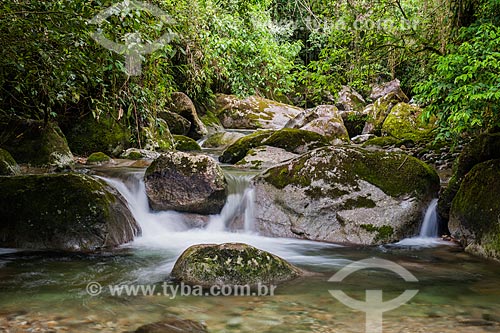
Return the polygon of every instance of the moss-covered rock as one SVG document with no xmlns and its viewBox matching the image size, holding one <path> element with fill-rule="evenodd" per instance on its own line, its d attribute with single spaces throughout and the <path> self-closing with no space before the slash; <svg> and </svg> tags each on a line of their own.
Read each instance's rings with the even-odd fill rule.
<svg viewBox="0 0 500 333">
<path fill-rule="evenodd" d="M 344 85 L 340 91 L 339 90 L 337 101 L 337 107 L 342 111 L 348 111 L 348 112 L 352 111 L 360 113 L 364 110 L 366 103 L 364 99 L 360 94 L 350 87 Z"/>
<path fill-rule="evenodd" d="M 132 135 L 125 120 L 118 121 L 111 117 L 103 114 L 99 119 L 95 119 L 92 114 L 88 114 L 79 119 L 74 120 L 71 124 L 65 131 L 69 146 L 75 154 L 80 155 L 87 156 L 94 152 L 102 151 L 110 156 L 116 157 L 120 155 L 122 151 L 130 147 L 130 143 Z"/>
<path fill-rule="evenodd" d="M 173 137 L 175 141 L 175 149 L 179 151 L 201 151 L 201 148 L 198 143 L 194 140 L 188 137 L 180 135 L 174 135 Z"/>
<path fill-rule="evenodd" d="M 172 277 L 180 282 L 190 285 L 203 286 L 201 287 L 224 286 L 235 287 L 248 285 L 255 288 L 258 284 L 267 284 L 278 283 L 294 279 L 302 275 L 301 271 L 284 260 L 270 253 L 266 252 L 245 244 L 235 243 L 217 245 L 213 244 L 201 245 L 195 245 L 187 249 L 180 257 L 177 261 L 172 271 Z"/>
<path fill-rule="evenodd" d="M 0 148 L 0 176 L 8 176 L 20 174 L 21 171 L 18 164 L 17 163 L 8 151 L 5 150 Z"/>
<path fill-rule="evenodd" d="M 379 135 L 383 124 L 390 113 L 393 107 L 402 102 L 407 102 L 408 98 L 404 94 L 400 94 L 396 92 L 392 92 L 378 99 L 372 104 L 368 105 L 363 112 L 368 118 L 364 128 L 362 134 L 368 134 L 370 133 Z"/>
<path fill-rule="evenodd" d="M 234 165 L 242 168 L 255 169 L 266 169 L 286 161 L 290 160 L 299 156 L 298 154 L 291 153 L 286 151 L 285 149 L 268 146 L 261 146 L 249 150 L 246 156 L 241 160 Z"/>
<path fill-rule="evenodd" d="M 297 154 L 301 154 L 313 149 L 329 145 L 331 143 L 325 137 L 315 132 L 297 129 L 285 128 L 278 131 L 259 131 L 245 137 L 237 141 L 226 149 L 220 157 L 219 160 L 224 163 L 235 163 L 244 158 L 250 149 L 265 145 L 283 149 L 289 152 Z"/>
<path fill-rule="evenodd" d="M 449 229 L 453 237 L 459 240 L 469 252 L 486 257 L 500 260 L 500 199 L 500 160 L 498 159 L 477 164 L 464 178 L 457 193 L 453 200 L 450 213 Z"/>
<path fill-rule="evenodd" d="M 284 104 L 256 96 L 252 96 L 242 100 L 235 96 L 219 94 L 216 99 L 216 103 L 215 112 L 221 123 L 225 128 L 246 129 L 282 129 L 288 121 L 304 110 L 294 106 Z"/>
<path fill-rule="evenodd" d="M 380 98 L 388 95 L 392 93 L 397 95 L 401 102 L 408 102 L 409 98 L 405 95 L 401 88 L 399 79 L 396 79 L 389 82 L 378 84 L 373 85 L 372 90 L 370 95 L 370 99 L 374 101 Z"/>
<path fill-rule="evenodd" d="M 408 139 L 414 142 L 419 142 L 430 141 L 434 138 L 432 132 L 435 127 L 433 123 L 424 123 L 421 118 L 422 110 L 418 107 L 404 103 L 400 103 L 394 106 L 382 125 L 382 133 L 392 136 L 398 139 Z"/>
<path fill-rule="evenodd" d="M 300 129 L 317 133 L 326 137 L 329 142 L 333 143 L 339 141 L 349 142 L 349 134 L 344 124 L 343 119 L 336 106 L 330 105 L 321 105 L 314 108 L 305 110 L 287 123 L 285 127 L 288 128 Z"/>
<path fill-rule="evenodd" d="M 439 178 L 433 169 L 417 159 L 404 154 L 344 147 L 325 147 L 310 152 L 288 162 L 269 169 L 253 180 L 256 199 L 255 217 L 257 230 L 264 235 L 305 238 L 315 240 L 349 243 L 372 244 L 393 241 L 412 235 L 417 231 L 423 217 L 422 213 L 432 198 L 437 196 L 439 188 Z"/>
<path fill-rule="evenodd" d="M 362 147 L 383 147 L 381 148 L 392 146 L 397 146 L 401 145 L 402 140 L 397 139 L 391 136 L 384 136 L 382 137 L 377 137 L 370 139 L 363 143 Z"/>
<path fill-rule="evenodd" d="M 191 122 L 186 119 L 180 115 L 174 112 L 166 111 L 158 113 L 158 117 L 164 120 L 167 124 L 170 131 L 173 135 L 188 135 L 191 127 Z"/>
<path fill-rule="evenodd" d="M 438 210 L 439 214 L 443 221 L 449 221 L 449 213 L 453 199 L 458 191 L 465 176 L 475 165 L 492 159 L 500 159 L 500 133 L 486 133 L 480 135 L 471 141 L 462 151 L 454 164 L 453 171 L 453 175 L 446 189 L 441 194 L 439 199 Z"/>
<path fill-rule="evenodd" d="M 250 149 L 263 145 L 262 142 L 269 137 L 275 132 L 269 130 L 267 131 L 257 131 L 249 135 L 242 137 L 225 149 L 221 156 L 219 157 L 219 161 L 223 163 L 229 163 L 233 164 L 244 158 Z"/>
<path fill-rule="evenodd" d="M 159 157 L 160 153 L 153 151 L 144 149 L 130 148 L 125 151 L 124 151 L 120 157 L 125 159 L 136 160 L 146 159 L 153 160 Z"/>
<path fill-rule="evenodd" d="M 170 110 L 178 114 L 190 122 L 191 125 L 187 134 L 190 137 L 196 140 L 203 138 L 208 132 L 205 126 L 198 116 L 195 106 L 190 98 L 185 94 L 181 92 L 176 92 L 171 95 L 172 102 L 170 106 Z"/>
<path fill-rule="evenodd" d="M 203 148 L 226 148 L 237 141 L 245 136 L 244 134 L 236 132 L 218 132 L 208 137 L 203 143 Z"/>
<path fill-rule="evenodd" d="M 224 128 L 220 121 L 215 113 L 209 110 L 206 110 L 204 115 L 200 117 L 200 119 L 206 127 L 209 135 L 218 133 L 224 131 Z"/>
<path fill-rule="evenodd" d="M 74 163 L 73 156 L 68 146 L 66 139 L 57 124 L 53 123 L 45 123 L 41 121 L 18 119 L 11 119 L 9 120 L 3 120 L 0 124 L 0 130 L 2 133 L 2 147 L 9 151 L 10 153 L 18 163 L 27 163 L 33 166 L 49 167 L 59 169 L 71 168 Z"/>
<path fill-rule="evenodd" d="M 174 210 L 184 212 L 203 214 L 207 215 L 220 213 L 225 203 L 227 195 L 227 183 L 223 173 L 220 167 L 211 157 L 203 155 L 194 155 L 182 152 L 169 152 L 162 155 L 151 164 L 146 171 L 144 178 L 146 188 L 146 192 L 151 207 L 156 210 Z"/>
<path fill-rule="evenodd" d="M 157 151 L 164 152 L 172 150 L 175 148 L 175 142 L 173 137 L 169 130 L 167 123 L 162 119 L 149 117 L 148 121 L 148 125 L 142 129 L 142 134 L 144 145 L 144 149 L 153 151 Z"/>
<path fill-rule="evenodd" d="M 107 163 L 111 161 L 111 158 L 107 155 L 102 152 L 95 152 L 97 153 L 92 153 L 87 159 L 87 164 L 92 165 L 98 165 Z"/>
<path fill-rule="evenodd" d="M 77 174 L 54 174 L 6 177 L 0 177 L 0 214 L 2 218 L 0 225 L 0 246 L 43 249 L 55 249 L 75 251 L 91 251 L 107 247 L 114 247 L 132 240 L 134 236 L 138 234 L 140 229 L 127 207 L 125 200 L 112 188 L 103 183 L 88 176 Z"/>
</svg>

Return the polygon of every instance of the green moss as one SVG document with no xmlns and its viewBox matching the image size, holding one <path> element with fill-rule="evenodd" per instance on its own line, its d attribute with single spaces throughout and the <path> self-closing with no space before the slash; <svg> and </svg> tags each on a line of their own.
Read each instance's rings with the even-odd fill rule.
<svg viewBox="0 0 500 333">
<path fill-rule="evenodd" d="M 266 145 L 284 149 L 287 151 L 297 153 L 300 147 L 307 147 L 304 151 L 310 150 L 321 147 L 330 145 L 329 144 L 328 140 L 323 136 L 315 132 L 308 131 L 299 129 L 285 128 L 280 130 L 273 133 L 269 138 L 265 139 L 262 143 Z"/>
<path fill-rule="evenodd" d="M 362 146 L 363 147 L 368 147 L 373 146 L 380 147 L 397 146 L 401 145 L 401 140 L 395 138 L 391 136 L 386 136 L 382 137 L 378 137 L 371 139 L 367 140 Z"/>
<path fill-rule="evenodd" d="M 373 233 L 376 233 L 374 240 L 375 243 L 391 240 L 394 234 L 394 230 L 393 227 L 387 225 L 379 226 L 381 227 L 376 227 L 371 224 L 364 224 L 359 226 L 366 231 Z"/>
<path fill-rule="evenodd" d="M 22 163 L 28 163 L 34 166 L 50 167 L 54 167 L 58 169 L 64 169 L 72 166 L 73 162 L 73 156 L 69 148 L 66 140 L 58 125 L 54 123 L 48 123 L 46 124 L 42 121 L 38 121 L 19 119 L 13 119 L 5 123 L 0 123 L 0 128 L 3 138 L 2 147 L 10 152 L 17 162 Z"/>
<path fill-rule="evenodd" d="M 184 252 L 174 266 L 172 273 L 173 277 L 186 283 L 204 286 L 221 285 L 235 286 L 236 285 L 249 285 L 254 286 L 260 283 L 278 282 L 292 279 L 300 275 L 299 270 L 292 266 L 284 260 L 269 253 L 244 244 L 223 244 L 221 245 L 196 245 L 189 248 Z"/>
<path fill-rule="evenodd" d="M 102 152 L 95 152 L 97 153 L 92 153 L 87 159 L 87 164 L 96 164 L 105 163 L 111 161 L 111 158 L 107 155 Z"/>
<path fill-rule="evenodd" d="M 500 242 L 498 242 L 500 235 L 500 202 L 498 198 L 500 195 L 500 159 L 479 163 L 467 174 L 462 182 L 458 191 L 452 202 L 451 214 L 455 220 L 459 221 L 460 227 L 470 232 L 472 236 L 468 241 L 475 245 L 482 247 L 486 251 L 485 255 L 500 259 Z"/>
<path fill-rule="evenodd" d="M 372 208 L 376 207 L 376 203 L 373 200 L 366 197 L 358 197 L 354 199 L 350 198 L 346 200 L 344 205 L 343 208 L 345 210 L 349 210 L 359 208 Z"/>
<path fill-rule="evenodd" d="M 275 132 L 272 131 L 257 131 L 238 140 L 227 148 L 219 158 L 220 162 L 225 163 L 229 163 L 233 164 L 244 158 L 250 149 L 261 146 L 263 141 L 269 137 Z"/>
<path fill-rule="evenodd" d="M 88 176 L 77 174 L 51 174 L 8 177 L 0 177 L 0 215 L 2 219 L 0 226 L 0 246 L 13 247 L 48 248 L 90 250 L 118 242 L 126 236 L 129 225 L 124 212 L 125 204 L 120 207 L 124 210 L 117 210 L 118 199 L 107 189 L 106 185 Z M 127 240 L 131 240 L 133 235 L 129 234 Z"/>
<path fill-rule="evenodd" d="M 198 143 L 194 140 L 188 137 L 180 135 L 174 135 L 173 137 L 175 141 L 175 149 L 179 151 L 201 151 L 201 148 Z"/>
<path fill-rule="evenodd" d="M 127 158 L 131 160 L 139 160 L 144 158 L 143 154 L 140 154 L 142 153 L 135 151 L 133 151 L 128 154 Z"/>
<path fill-rule="evenodd" d="M 301 187 L 308 187 L 316 180 L 325 182 L 331 186 L 338 184 L 347 185 L 355 187 L 358 180 L 364 180 L 378 187 L 387 194 L 394 197 L 411 194 L 418 196 L 428 193 L 430 189 L 437 192 L 439 188 L 439 178 L 436 172 L 431 167 L 419 160 L 407 155 L 398 153 L 376 152 L 357 148 L 327 147 L 309 153 L 284 165 L 277 166 L 268 170 L 263 176 L 267 182 L 278 188 L 283 188 L 289 185 L 295 185 Z M 320 193 L 310 192 L 309 195 L 325 195 L 329 192 L 321 191 Z M 332 194 L 336 195 L 339 190 L 332 186 Z M 308 191 L 315 191 L 313 187 Z"/>
<path fill-rule="evenodd" d="M 101 116 L 97 121 L 90 113 L 83 118 L 75 121 L 74 126 L 66 131 L 66 135 L 69 146 L 74 153 L 80 155 L 87 156 L 92 153 L 97 151 L 101 151 L 111 156 L 116 157 L 124 150 L 131 146 L 130 141 L 132 137 L 131 131 L 128 129 L 128 125 L 123 119 L 121 122 L 107 116 Z"/>
<path fill-rule="evenodd" d="M 5 175 L 16 175 L 20 173 L 20 169 L 17 163 L 8 151 L 5 150 L 0 148 L 0 176 Z"/>
<path fill-rule="evenodd" d="M 399 139 L 409 139 L 415 142 L 431 141 L 433 138 L 432 129 L 433 131 L 433 125 L 424 123 L 421 119 L 421 109 L 405 103 L 400 103 L 393 107 L 391 111 L 385 120 L 382 127 L 382 132 L 390 135 Z"/>
<path fill-rule="evenodd" d="M 222 125 L 216 114 L 210 111 L 206 111 L 205 115 L 204 115 L 199 119 L 208 127 L 222 127 Z"/>
</svg>

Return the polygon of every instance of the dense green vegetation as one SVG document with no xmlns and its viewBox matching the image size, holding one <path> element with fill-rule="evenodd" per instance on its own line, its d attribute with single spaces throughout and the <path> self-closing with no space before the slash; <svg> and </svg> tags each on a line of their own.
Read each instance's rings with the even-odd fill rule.
<svg viewBox="0 0 500 333">
<path fill-rule="evenodd" d="M 425 115 L 438 117 L 442 137 L 452 137 L 496 127 L 499 121 L 500 79 L 500 37 L 499 22 L 500 2 L 496 0 L 380 0 L 376 1 L 238 0 L 157 0 L 149 1 L 169 16 L 168 20 L 159 18 L 147 11 L 132 8 L 110 16 L 100 25 L 89 23 L 92 18 L 116 2 L 108 0 L 77 0 L 33 1 L 11 0 L 0 3 L 0 118 L 5 119 L 13 116 L 47 121 L 55 119 L 62 125 L 91 113 L 98 120 L 105 115 L 123 123 L 131 130 L 131 142 L 140 145 L 140 128 L 150 126 L 164 130 L 156 115 L 168 107 L 170 94 L 175 91 L 183 91 L 192 98 L 201 113 L 212 105 L 215 93 L 229 93 L 243 96 L 254 94 L 303 106 L 331 103 L 342 85 L 350 85 L 366 96 L 372 84 L 399 77 L 406 93 L 428 105 Z M 175 37 L 154 53 L 142 57 L 142 76 L 128 76 L 125 66 L 125 55 L 109 51 L 91 38 L 98 28 L 109 39 L 123 44 L 131 33 L 140 32 L 143 43 L 152 42 L 167 33 Z"/>
</svg>

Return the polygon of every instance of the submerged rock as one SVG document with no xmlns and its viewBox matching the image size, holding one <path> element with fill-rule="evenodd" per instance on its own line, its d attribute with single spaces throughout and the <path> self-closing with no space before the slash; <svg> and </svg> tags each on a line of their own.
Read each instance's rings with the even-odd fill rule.
<svg viewBox="0 0 500 333">
<path fill-rule="evenodd" d="M 272 168 L 254 179 L 252 186 L 255 190 L 256 203 L 255 210 L 256 230 L 263 235 L 281 237 L 293 237 L 332 242 L 363 244 L 376 244 L 390 242 L 415 234 L 422 220 L 423 213 L 431 199 L 436 196 L 439 189 L 439 178 L 434 170 L 424 163 L 406 154 L 369 151 L 357 148 L 337 147 L 326 147 L 317 149 L 291 161 Z"/>
<path fill-rule="evenodd" d="M 53 123 L 45 123 L 41 121 L 13 119 L 5 123 L 0 123 L 0 131 L 2 132 L 3 140 L 2 147 L 9 151 L 9 152 L 18 163 L 27 163 L 33 166 L 49 167 L 59 169 L 64 169 L 69 168 L 74 164 L 73 157 L 65 137 L 57 124 Z"/>
<path fill-rule="evenodd" d="M 220 213 L 225 203 L 227 195 L 227 183 L 223 173 L 220 167 L 213 159 L 208 156 L 202 155 L 194 155 L 182 152 L 169 152 L 162 155 L 151 164 L 146 171 L 144 178 L 148 198 L 151 207 L 156 210 L 173 210 L 184 212 L 203 214 L 207 215 Z"/>
<path fill-rule="evenodd" d="M 262 146 L 270 146 L 283 149 L 294 154 L 301 154 L 316 148 L 329 145 L 330 143 L 324 136 L 314 132 L 304 130 L 288 128 L 277 131 L 259 131 L 240 139 L 227 148 L 219 158 L 220 161 L 224 163 L 236 163 L 245 157 L 250 149 Z"/>
<path fill-rule="evenodd" d="M 9 152 L 5 150 L 0 148 L 0 176 L 8 176 L 20 174 L 21 171 L 19 166 Z"/>
<path fill-rule="evenodd" d="M 171 107 L 171 111 L 175 112 L 190 122 L 191 125 L 187 134 L 190 137 L 196 140 L 203 138 L 208 132 L 205 126 L 198 116 L 195 106 L 189 97 L 185 94 L 181 92 L 176 92 L 171 95 L 172 102 Z"/>
<path fill-rule="evenodd" d="M 235 96 L 219 94 L 216 101 L 216 112 L 219 119 L 225 128 L 245 129 L 282 129 L 288 121 L 296 116 L 303 110 L 297 107 L 281 103 L 255 96 L 252 96 L 242 100 Z"/>
<path fill-rule="evenodd" d="M 138 328 L 134 333 L 208 333 L 206 326 L 204 324 L 189 320 L 174 318 L 163 320 L 155 323 L 144 325 Z"/>
<path fill-rule="evenodd" d="M 68 250 L 73 251 L 91 251 L 108 247 L 114 247 L 130 241 L 140 232 L 140 228 L 128 209 L 125 201 L 117 191 L 103 183 L 88 176 L 77 174 L 52 174 L 8 177 L 0 177 L 0 214 L 2 218 L 0 225 L 0 247 L 7 247 Z"/>
<path fill-rule="evenodd" d="M 247 285 L 254 287 L 259 284 L 268 284 L 284 282 L 298 277 L 302 275 L 301 271 L 284 260 L 270 253 L 258 249 L 249 245 L 238 243 L 219 244 L 193 245 L 185 251 L 176 262 L 171 274 L 174 279 L 189 285 L 205 287 L 218 286 L 229 286 L 234 287 Z"/>
<path fill-rule="evenodd" d="M 448 226 L 452 236 L 460 241 L 465 248 L 469 252 L 489 258 L 500 260 L 500 202 L 498 198 L 500 197 L 500 160 L 496 159 L 478 164 L 466 175 L 461 183 L 460 187 L 453 200 L 451 207 L 449 224 Z"/>
<path fill-rule="evenodd" d="M 243 159 L 236 163 L 236 166 L 244 168 L 255 169 L 266 169 L 299 156 L 298 154 L 291 153 L 285 150 L 285 149 L 268 146 L 261 146 L 249 150 L 247 154 Z"/>
</svg>

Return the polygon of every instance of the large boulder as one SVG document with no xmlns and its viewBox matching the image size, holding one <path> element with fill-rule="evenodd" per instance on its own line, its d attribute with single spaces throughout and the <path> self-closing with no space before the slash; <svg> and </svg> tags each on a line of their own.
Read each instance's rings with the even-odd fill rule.
<svg viewBox="0 0 500 333">
<path fill-rule="evenodd" d="M 494 159 L 500 159 L 500 133 L 486 133 L 480 135 L 474 139 L 463 149 L 455 163 L 453 169 L 453 175 L 450 180 L 448 185 L 441 194 L 439 199 L 438 210 L 440 216 L 442 220 L 447 221 L 449 220 L 449 213 L 453 199 L 460 188 L 462 182 L 467 173 L 477 164 Z"/>
<path fill-rule="evenodd" d="M 256 132 L 243 137 L 237 140 L 226 148 L 222 154 L 219 158 L 219 161 L 223 163 L 229 163 L 233 164 L 236 163 L 245 157 L 249 150 L 263 145 L 263 141 L 271 136 L 275 132 L 270 130 L 264 131 L 256 131 Z"/>
<path fill-rule="evenodd" d="M 419 107 L 413 106 L 406 103 L 399 103 L 393 107 L 389 114 L 386 118 L 382 126 L 382 133 L 398 139 L 407 139 L 416 142 L 430 141 L 433 138 L 432 131 L 434 127 L 432 123 L 426 123 L 421 119 L 422 111 Z"/>
<path fill-rule="evenodd" d="M 209 288 L 213 286 L 225 286 L 234 287 L 247 285 L 253 287 L 259 284 L 266 285 L 287 281 L 299 277 L 302 273 L 301 271 L 284 260 L 270 253 L 245 244 L 238 243 L 195 245 L 187 249 L 179 258 L 175 264 L 171 274 L 172 278 L 185 284 Z"/>
<path fill-rule="evenodd" d="M 203 142 L 202 146 L 205 148 L 226 148 L 230 145 L 234 143 L 245 136 L 244 134 L 236 132 L 227 132 L 218 132 L 210 136 Z"/>
<path fill-rule="evenodd" d="M 226 163 L 236 163 L 245 157 L 250 149 L 265 145 L 283 149 L 289 152 L 297 154 L 302 154 L 313 149 L 329 145 L 330 143 L 325 137 L 315 132 L 297 129 L 285 128 L 278 131 L 259 131 L 243 138 L 237 141 L 226 149 L 219 158 L 220 161 Z"/>
<path fill-rule="evenodd" d="M 390 113 L 393 107 L 400 103 L 406 103 L 409 101 L 407 96 L 401 91 L 399 92 L 392 92 L 377 99 L 374 103 L 367 106 L 363 112 L 363 114 L 367 115 L 369 120 L 367 121 L 365 126 L 361 134 L 367 134 L 372 133 L 378 134 L 380 131 L 383 124 L 387 117 Z"/>
<path fill-rule="evenodd" d="M 340 147 L 326 147 L 317 149 L 291 161 L 269 169 L 252 181 L 256 199 L 255 216 L 256 230 L 263 235 L 281 237 L 293 237 L 332 242 L 363 244 L 375 244 L 395 241 L 415 234 L 423 218 L 422 214 L 432 198 L 436 197 L 439 189 L 439 178 L 433 169 L 417 159 L 404 154 L 373 151 L 358 148 Z"/>
<path fill-rule="evenodd" d="M 201 151 L 201 147 L 199 145 L 194 139 L 181 135 L 174 135 L 173 137 L 175 141 L 175 149 L 179 151 Z"/>
<path fill-rule="evenodd" d="M 196 140 L 200 139 L 208 133 L 207 129 L 203 123 L 198 116 L 195 106 L 189 97 L 185 94 L 181 92 L 176 92 L 171 95 L 172 102 L 170 106 L 170 110 L 178 114 L 190 122 L 191 125 L 187 135 L 188 136 Z"/>
<path fill-rule="evenodd" d="M 180 115 L 174 112 L 168 111 L 163 111 L 158 114 L 158 117 L 164 120 L 167 124 L 170 131 L 173 135 L 188 135 L 191 127 L 191 122 L 186 119 Z"/>
<path fill-rule="evenodd" d="M 0 247 L 7 247 L 64 250 L 75 251 L 91 251 L 103 248 L 114 247 L 132 240 L 141 230 L 128 209 L 125 201 L 118 192 L 104 183 L 86 175 L 76 174 L 52 174 L 6 177 L 0 177 L 0 214 L 2 218 L 0 225 Z"/>
<path fill-rule="evenodd" d="M 346 86 L 342 86 L 342 89 L 339 91 L 336 106 L 342 111 L 347 111 L 362 112 L 366 104 L 365 100 L 360 94 L 350 87 Z"/>
<path fill-rule="evenodd" d="M 20 167 L 8 151 L 5 150 L 0 148 L 0 176 L 5 176 L 16 175 L 20 173 Z"/>
<path fill-rule="evenodd" d="M 486 257 L 500 260 L 500 203 L 499 199 L 500 193 L 500 160 L 496 159 L 478 164 L 465 176 L 452 202 L 450 214 L 450 218 L 448 226 L 452 236 L 459 240 L 468 252 Z"/>
<path fill-rule="evenodd" d="M 216 113 L 224 128 L 247 129 L 280 129 L 284 127 L 287 122 L 295 117 L 304 110 L 297 107 L 281 103 L 255 96 L 252 96 L 242 100 L 235 96 L 231 95 L 225 95 L 219 94 L 216 100 Z"/>
<path fill-rule="evenodd" d="M 141 145 L 147 150 L 163 152 L 173 150 L 175 147 L 175 141 L 173 135 L 170 133 L 168 125 L 163 119 L 150 117 L 148 119 L 147 125 L 143 127 L 141 135 L 142 139 Z"/>
<path fill-rule="evenodd" d="M 336 106 L 330 105 L 321 105 L 314 108 L 305 110 L 289 121 L 285 126 L 287 128 L 292 128 L 305 130 L 317 133 L 326 137 L 330 142 L 335 143 L 333 142 L 349 141 L 349 134 L 344 124 L 343 119 Z"/>
<path fill-rule="evenodd" d="M 289 152 L 284 149 L 270 146 L 261 146 L 249 150 L 246 156 L 241 160 L 234 165 L 244 168 L 255 169 L 266 169 L 286 161 L 290 160 L 299 156 L 299 155 Z"/>
<path fill-rule="evenodd" d="M 206 215 L 220 213 L 225 203 L 227 195 L 227 183 L 224 175 L 220 167 L 213 159 L 208 156 L 202 155 L 194 155 L 182 152 L 169 152 L 162 155 L 151 164 L 146 171 L 144 178 L 148 198 L 151 207 L 156 210 L 174 210 L 182 212 L 196 213 Z"/>
<path fill-rule="evenodd" d="M 72 152 L 78 155 L 87 156 L 96 151 L 101 151 L 111 156 L 116 157 L 120 155 L 122 151 L 130 147 L 130 141 L 132 134 L 124 117 L 119 121 L 108 115 L 102 115 L 97 119 L 90 113 L 72 121 L 63 128 L 70 148 Z"/>
<path fill-rule="evenodd" d="M 397 79 L 392 80 L 392 81 L 381 84 L 375 84 L 372 88 L 371 94 L 370 95 L 370 99 L 374 101 L 389 94 L 394 93 L 399 96 L 404 100 L 407 101 L 410 99 L 406 98 L 408 97 L 404 98 L 406 96 L 402 90 L 401 88 L 400 81 Z"/>
<path fill-rule="evenodd" d="M 18 163 L 27 163 L 33 166 L 49 167 L 59 169 L 65 169 L 70 167 L 74 164 L 72 155 L 65 137 L 58 125 L 54 123 L 46 123 L 40 121 L 17 119 L 12 119 L 0 123 L 1 139 L 2 147 L 8 151 Z"/>
<path fill-rule="evenodd" d="M 176 318 L 170 318 L 161 321 L 150 324 L 144 325 L 138 328 L 134 333 L 208 333 L 207 329 L 205 325 L 201 323 L 195 322 L 191 320 L 187 320 Z"/>
</svg>

